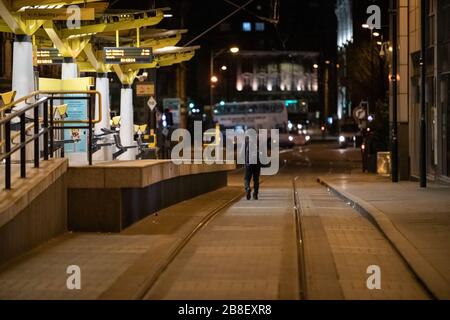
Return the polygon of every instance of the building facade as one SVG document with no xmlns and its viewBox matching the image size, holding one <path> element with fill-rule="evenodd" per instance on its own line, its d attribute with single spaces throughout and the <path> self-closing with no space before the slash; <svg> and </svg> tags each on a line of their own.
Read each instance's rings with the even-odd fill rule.
<svg viewBox="0 0 450 320">
<path fill-rule="evenodd" d="M 416 0 L 398 0 L 398 71 L 398 94 L 396 98 L 398 103 L 398 108 L 400 156 L 400 171 L 402 179 L 419 176 L 420 146 L 420 139 L 421 93 L 420 87 L 421 73 L 420 69 L 421 41 L 421 10 L 426 10 L 427 14 L 426 33 L 426 87 L 425 98 L 426 102 L 427 146 L 427 173 L 429 179 L 450 182 L 450 128 L 448 122 L 450 115 L 450 2 L 446 0 L 427 0 L 425 9 L 421 7 L 421 2 Z"/>
<path fill-rule="evenodd" d="M 347 82 L 344 80 L 348 78 L 348 70 L 347 55 L 348 47 L 353 41 L 353 21 L 352 0 L 337 0 L 335 13 L 337 18 L 337 37 L 338 59 L 338 75 L 337 115 L 339 119 L 345 118 L 351 115 L 351 102 L 349 96 L 349 90 Z"/>
<path fill-rule="evenodd" d="M 363 101 L 369 101 L 371 112 L 380 112 L 381 105 L 385 104 L 387 110 L 388 82 L 387 70 L 390 56 L 381 54 L 389 34 L 388 13 L 388 2 L 384 0 L 336 0 L 335 13 L 337 20 L 337 43 L 338 57 L 337 61 L 338 85 L 338 94 L 337 111 L 339 120 L 352 117 L 352 109 L 357 106 Z M 379 6 L 381 13 L 381 25 L 379 29 L 370 29 L 366 24 L 369 17 L 368 10 L 373 5 Z"/>
<path fill-rule="evenodd" d="M 275 100 L 300 100 L 308 105 L 309 112 L 323 112 L 322 105 L 319 100 L 319 78 L 318 63 L 320 59 L 320 54 L 316 52 L 286 51 L 241 51 L 234 58 L 234 63 L 230 65 L 228 83 L 217 88 L 217 101 L 252 101 Z"/>
</svg>

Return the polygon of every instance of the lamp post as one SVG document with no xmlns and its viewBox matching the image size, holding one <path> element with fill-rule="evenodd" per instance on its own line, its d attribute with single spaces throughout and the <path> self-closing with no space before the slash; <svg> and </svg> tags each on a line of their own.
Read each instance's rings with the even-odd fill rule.
<svg viewBox="0 0 450 320">
<path fill-rule="evenodd" d="M 421 0 L 421 55 L 420 59 L 421 73 L 421 91 L 420 134 L 420 161 L 419 165 L 420 169 L 420 188 L 427 188 L 427 148 L 426 141 L 427 137 L 426 118 L 426 54 L 426 40 L 427 6 L 427 0 Z"/>
<path fill-rule="evenodd" d="M 218 82 L 218 78 L 214 74 L 214 60 L 225 52 L 228 51 L 233 54 L 237 54 L 239 52 L 239 48 L 237 47 L 233 47 L 229 48 L 225 48 L 215 52 L 211 49 L 210 58 L 210 101 L 211 113 L 213 112 L 214 96 L 214 90 L 215 86 Z"/>
<path fill-rule="evenodd" d="M 391 37 L 393 53 L 392 54 L 392 68 L 391 72 L 392 88 L 392 115 L 391 138 L 391 168 L 392 182 L 396 183 L 399 181 L 398 160 L 398 122 L 397 115 L 398 111 L 397 94 L 398 90 L 397 77 L 398 70 L 397 69 L 398 56 L 397 58 L 398 48 L 398 44 L 397 31 L 398 27 L 397 23 L 397 0 L 392 0 L 391 3 L 390 13 L 391 27 Z"/>
<path fill-rule="evenodd" d="M 379 37 L 380 33 L 376 31 L 374 31 L 374 28 L 369 26 L 368 24 L 364 24 L 361 26 L 365 29 L 370 29 L 370 43 L 371 59 L 370 57 L 371 63 L 371 89 L 369 103 L 369 109 L 373 108 L 375 103 L 374 100 L 375 100 L 374 95 L 375 97 L 375 81 L 374 77 L 375 69 L 375 59 L 373 42 L 375 37 Z M 367 110 L 367 113 L 369 113 L 369 110 Z"/>
</svg>

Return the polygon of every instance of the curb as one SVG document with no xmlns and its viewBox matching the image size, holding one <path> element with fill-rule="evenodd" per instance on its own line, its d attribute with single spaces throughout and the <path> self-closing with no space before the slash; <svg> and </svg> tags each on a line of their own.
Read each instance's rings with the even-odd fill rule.
<svg viewBox="0 0 450 320">
<path fill-rule="evenodd" d="M 417 278 L 428 291 L 433 298 L 441 300 L 450 300 L 450 286 L 447 281 L 419 252 L 414 246 L 396 227 L 386 214 L 368 202 L 342 190 L 342 189 L 332 183 L 328 182 L 321 177 L 317 177 L 317 182 L 329 188 L 331 191 L 347 201 L 358 211 L 370 217 L 372 221 L 379 229 L 405 261 Z"/>
</svg>

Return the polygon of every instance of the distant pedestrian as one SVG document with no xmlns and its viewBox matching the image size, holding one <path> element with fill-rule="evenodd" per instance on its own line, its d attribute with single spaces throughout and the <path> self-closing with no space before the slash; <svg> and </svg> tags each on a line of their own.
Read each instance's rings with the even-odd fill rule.
<svg viewBox="0 0 450 320">
<path fill-rule="evenodd" d="M 259 187 L 260 183 L 261 165 L 259 154 L 259 148 L 258 139 L 255 141 L 250 141 L 250 137 L 246 136 L 243 150 L 245 162 L 244 166 L 245 172 L 244 179 L 246 195 L 247 200 L 251 200 L 251 181 L 253 178 L 253 188 L 254 186 L 253 195 L 253 199 L 258 200 Z M 252 146 L 251 144 L 256 144 Z"/>
</svg>

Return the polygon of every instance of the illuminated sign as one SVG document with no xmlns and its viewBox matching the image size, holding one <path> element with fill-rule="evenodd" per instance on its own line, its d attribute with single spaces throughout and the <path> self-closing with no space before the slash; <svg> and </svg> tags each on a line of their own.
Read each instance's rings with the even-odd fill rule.
<svg viewBox="0 0 450 320">
<path fill-rule="evenodd" d="M 153 57 L 151 48 L 124 47 L 106 47 L 103 49 L 104 55 L 104 63 L 109 64 L 126 64 L 135 63 L 148 64 L 153 61 Z"/>
<path fill-rule="evenodd" d="M 36 61 L 38 65 L 53 64 L 62 64 L 64 59 L 63 57 L 56 48 L 38 48 L 36 52 Z"/>
<path fill-rule="evenodd" d="M 141 83 L 137 83 L 136 86 L 136 95 L 139 96 L 153 96 L 155 93 L 155 87 L 153 82 L 143 82 Z"/>
<path fill-rule="evenodd" d="M 20 13 L 21 18 L 25 20 L 66 20 L 73 19 L 82 21 L 83 20 L 95 20 L 95 8 L 77 8 L 75 14 L 77 15 L 74 15 L 73 9 L 69 7 L 70 8 L 46 9 L 26 9 Z"/>
</svg>

